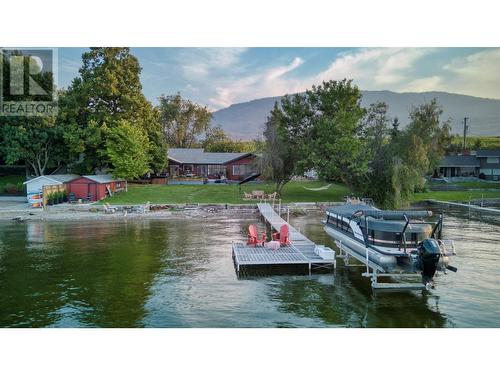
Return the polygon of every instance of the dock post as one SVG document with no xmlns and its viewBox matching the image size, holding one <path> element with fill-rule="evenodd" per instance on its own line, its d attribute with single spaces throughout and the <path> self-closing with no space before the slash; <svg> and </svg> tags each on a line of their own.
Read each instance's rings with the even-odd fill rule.
<svg viewBox="0 0 500 375">
<path fill-rule="evenodd" d="M 287 208 L 287 223 L 291 222 L 290 221 L 290 210 L 288 206 Z"/>
</svg>

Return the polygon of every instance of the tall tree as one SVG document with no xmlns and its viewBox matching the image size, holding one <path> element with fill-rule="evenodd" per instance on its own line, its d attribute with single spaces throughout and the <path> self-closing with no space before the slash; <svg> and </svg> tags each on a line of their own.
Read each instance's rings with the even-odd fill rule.
<svg viewBox="0 0 500 375">
<path fill-rule="evenodd" d="M 264 137 L 265 141 L 264 146 L 263 158 L 262 162 L 264 175 L 276 183 L 276 190 L 281 196 L 283 187 L 290 181 L 296 172 L 298 159 L 295 153 L 286 129 L 284 125 L 284 121 L 285 115 L 276 102 L 265 124 Z"/>
<path fill-rule="evenodd" d="M 392 181 L 391 188 L 393 192 L 392 206 L 399 207 L 407 205 L 415 192 L 423 190 L 425 186 L 425 177 L 433 172 L 444 154 L 445 148 L 449 143 L 450 135 L 450 129 L 449 120 L 441 122 L 442 109 L 434 98 L 430 103 L 426 103 L 412 108 L 410 112 L 410 122 L 407 128 L 399 134 L 397 139 L 391 144 L 396 154 L 392 161 Z"/>
<path fill-rule="evenodd" d="M 125 120 L 130 124 L 139 128 L 147 134 L 150 145 L 150 151 L 155 157 L 150 159 L 150 170 L 160 170 L 166 165 L 166 145 L 161 134 L 161 127 L 159 121 L 159 115 L 143 95 L 140 80 L 141 67 L 136 57 L 131 54 L 129 48 L 92 48 L 89 52 L 83 53 L 82 58 L 83 65 L 80 71 L 80 76 L 74 79 L 65 98 L 60 104 L 60 121 L 73 131 L 65 137 L 74 157 L 78 157 L 76 164 L 77 171 L 84 172 L 92 172 L 94 168 L 112 167 L 105 146 L 108 129 L 121 124 L 120 120 Z"/>
<path fill-rule="evenodd" d="M 258 150 L 260 146 L 257 140 L 250 141 L 236 140 L 229 137 L 223 130 L 219 125 L 214 127 L 209 127 L 205 134 L 205 138 L 202 140 L 201 145 L 206 151 L 211 152 L 254 152 Z"/>
<path fill-rule="evenodd" d="M 134 179 L 146 174 L 149 170 L 149 141 L 147 135 L 142 129 L 132 125 L 127 120 L 120 120 L 118 125 L 108 131 L 106 142 L 106 147 L 107 153 L 112 165 L 112 173 L 115 177 L 119 177 L 129 179 Z"/>
<path fill-rule="evenodd" d="M 65 159 L 66 152 L 63 140 L 63 135 L 66 129 L 57 122 L 55 116 L 35 115 L 28 115 L 24 116 L 0 116 L 0 154 L 6 164 L 26 163 L 28 173 L 38 176 L 43 174 L 51 168 L 56 167 Z M 9 55 L 4 51 L 0 51 L 4 55 L 2 59 L 2 79 L 10 85 L 10 71 L 11 67 L 8 62 L 11 55 L 28 57 L 17 51 L 9 51 Z M 48 92 L 53 85 L 52 72 L 45 72 L 37 77 L 37 83 Z M 24 90 L 24 95 L 17 95 L 7 98 L 13 101 L 30 101 L 36 98 L 30 95 L 29 90 Z M 24 65 L 38 64 L 35 59 L 24 59 Z M 51 89 L 57 90 L 56 86 Z"/>
<path fill-rule="evenodd" d="M 391 195 L 392 193 L 390 187 L 392 183 L 392 161 L 394 154 L 392 147 L 389 127 L 388 108 L 387 104 L 382 102 L 377 102 L 371 105 L 367 110 L 363 126 L 366 156 L 368 159 L 368 169 L 359 187 L 360 191 L 374 199 L 378 203 L 383 206 L 388 206 L 392 205 Z"/>
<path fill-rule="evenodd" d="M 63 137 L 65 129 L 61 126 L 57 124 L 55 117 L 37 116 L 32 116 L 28 117 L 6 117 L 1 119 L 0 130 L 0 149 L 6 164 L 15 164 L 21 162 L 26 163 L 30 172 L 36 176 L 43 175 L 50 168 L 57 167 L 65 158 L 65 151 Z"/>
<path fill-rule="evenodd" d="M 361 93 L 358 87 L 352 84 L 351 80 L 345 80 L 339 81 L 328 81 L 307 91 L 308 100 L 311 105 L 310 111 L 313 115 L 312 138 L 309 144 L 309 161 L 323 178 L 331 180 L 340 180 L 352 188 L 357 186 L 361 177 L 367 171 L 367 160 L 362 135 L 362 120 L 366 112 L 361 106 Z"/>
<path fill-rule="evenodd" d="M 172 147 L 185 148 L 189 148 L 194 146 L 200 136 L 206 132 L 210 125 L 212 115 L 208 108 L 181 97 L 180 93 L 168 96 L 162 95 L 159 99 L 159 104 L 160 120 L 168 145 Z"/>
</svg>

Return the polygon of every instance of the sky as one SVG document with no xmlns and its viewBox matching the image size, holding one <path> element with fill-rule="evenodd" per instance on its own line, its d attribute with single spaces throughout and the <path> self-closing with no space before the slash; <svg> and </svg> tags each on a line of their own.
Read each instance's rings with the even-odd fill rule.
<svg viewBox="0 0 500 375">
<path fill-rule="evenodd" d="M 216 110 L 238 103 L 261 98 L 301 92 L 325 80 L 349 78 L 363 90 L 389 90 L 399 92 L 443 91 L 487 98 L 500 99 L 500 48 L 147 48 L 131 48 L 132 53 L 138 58 L 142 68 L 141 79 L 145 96 L 155 105 L 160 94 L 170 95 L 179 92 L 185 97 Z M 81 55 L 87 48 L 58 48 L 59 70 L 59 85 L 66 88 L 76 76 L 81 65 Z"/>
</svg>

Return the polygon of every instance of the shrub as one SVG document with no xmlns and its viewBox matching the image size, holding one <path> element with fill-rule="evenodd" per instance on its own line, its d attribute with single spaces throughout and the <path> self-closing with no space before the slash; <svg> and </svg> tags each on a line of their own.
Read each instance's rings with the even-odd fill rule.
<svg viewBox="0 0 500 375">
<path fill-rule="evenodd" d="M 18 188 L 17 188 L 16 184 L 11 183 L 7 183 L 6 185 L 5 183 L 4 191 L 9 194 L 16 194 L 18 192 Z"/>
</svg>

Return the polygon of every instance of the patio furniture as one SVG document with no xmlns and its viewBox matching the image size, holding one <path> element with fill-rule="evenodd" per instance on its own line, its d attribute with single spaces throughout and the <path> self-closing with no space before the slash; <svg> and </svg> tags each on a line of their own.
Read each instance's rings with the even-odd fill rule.
<svg viewBox="0 0 500 375">
<path fill-rule="evenodd" d="M 272 234 L 272 239 L 275 241 L 279 241 L 281 245 L 289 245 L 290 243 L 289 232 L 289 228 L 287 224 L 283 224 L 281 227 L 279 232 L 276 232 Z"/>
<path fill-rule="evenodd" d="M 251 193 L 243 192 L 244 196 L 245 201 L 246 200 L 250 200 L 253 199 L 253 195 Z"/>
<path fill-rule="evenodd" d="M 248 237 L 247 244 L 249 245 L 253 245 L 254 247 L 257 245 L 263 246 L 266 240 L 266 235 L 267 234 L 263 233 L 261 238 L 259 239 L 257 228 L 254 224 L 248 226 Z"/>
<path fill-rule="evenodd" d="M 265 197 L 265 193 L 264 191 L 256 190 L 254 191 L 252 191 L 252 196 L 253 194 L 254 199 L 264 199 Z"/>
<path fill-rule="evenodd" d="M 267 195 L 267 199 L 276 199 L 278 194 L 279 193 L 275 192 Z"/>
<path fill-rule="evenodd" d="M 93 202 L 92 201 L 93 195 L 89 193 L 85 199 L 84 201 L 87 203 Z"/>
<path fill-rule="evenodd" d="M 69 195 L 69 203 L 77 203 L 77 200 L 75 194 L 72 192 L 70 192 Z"/>
</svg>

